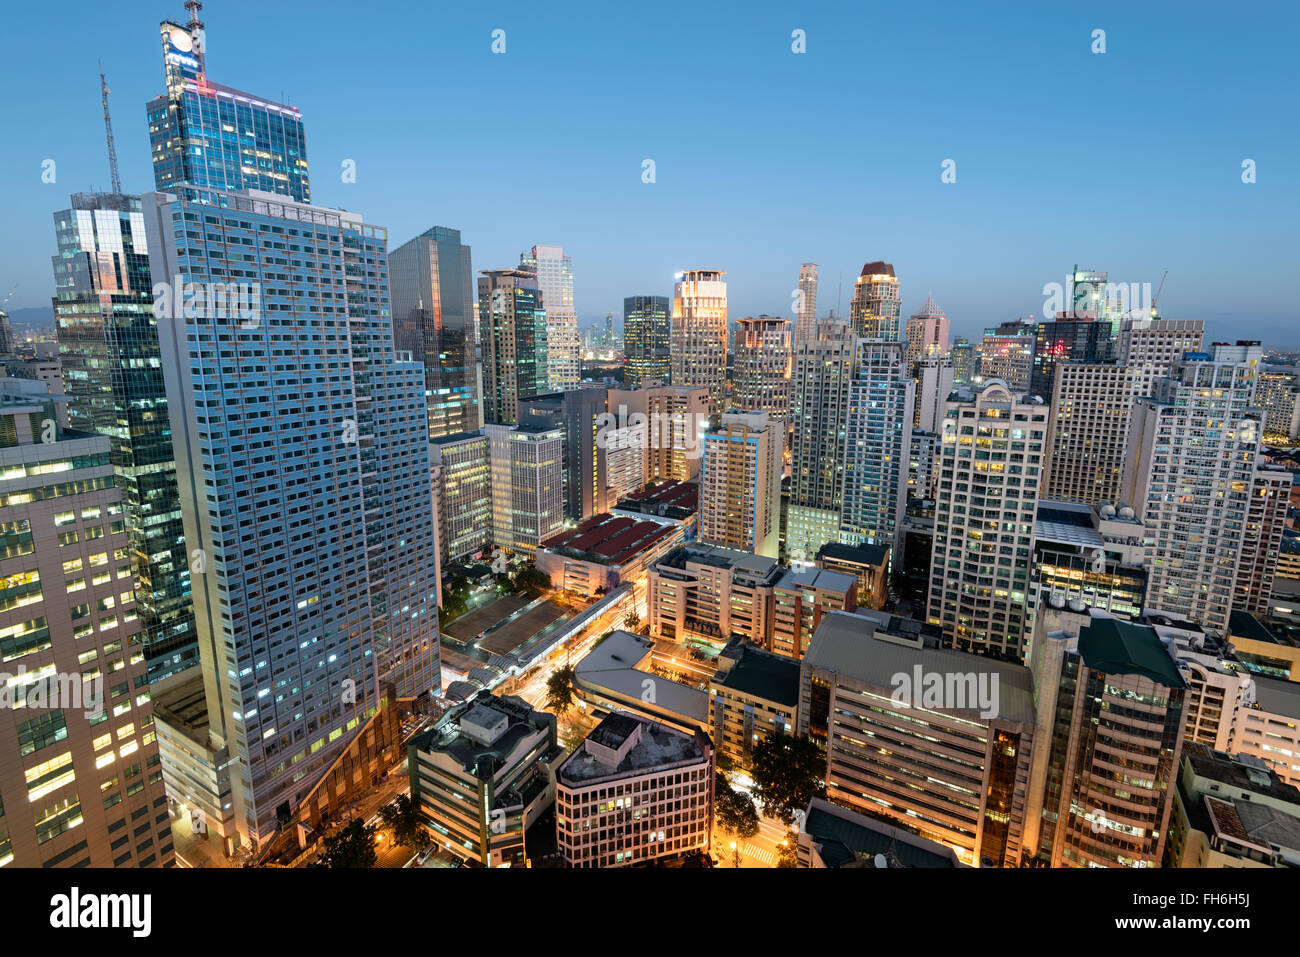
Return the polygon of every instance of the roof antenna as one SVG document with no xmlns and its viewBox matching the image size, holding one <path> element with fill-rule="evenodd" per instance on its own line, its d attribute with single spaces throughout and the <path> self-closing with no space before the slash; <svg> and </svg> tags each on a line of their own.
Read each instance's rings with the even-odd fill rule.
<svg viewBox="0 0 1300 957">
<path fill-rule="evenodd" d="M 117 159 L 108 102 L 108 97 L 110 90 L 107 86 L 105 77 L 102 70 L 102 62 L 100 62 L 101 95 L 102 99 L 106 132 L 106 142 L 110 167 L 112 189 L 114 194 L 121 194 L 121 186 Z"/>
<path fill-rule="evenodd" d="M 190 17 L 187 28 L 193 39 L 193 51 L 199 63 L 199 74 L 206 74 L 204 46 L 204 24 L 199 18 L 199 12 L 203 6 L 200 0 L 185 0 L 184 6 L 189 11 Z"/>
</svg>

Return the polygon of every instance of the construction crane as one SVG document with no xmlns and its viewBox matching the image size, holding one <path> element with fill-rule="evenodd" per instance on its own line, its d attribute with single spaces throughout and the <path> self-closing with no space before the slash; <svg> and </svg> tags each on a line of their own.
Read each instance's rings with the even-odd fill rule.
<svg viewBox="0 0 1300 957">
<path fill-rule="evenodd" d="M 1165 270 L 1156 292 L 1152 300 L 1150 313 L 1153 318 L 1158 316 L 1157 309 L 1158 300 L 1169 271 Z"/>
<path fill-rule="evenodd" d="M 102 98 L 106 131 L 106 138 L 112 185 L 113 194 L 121 194 L 121 186 L 108 102 L 109 89 L 100 62 L 100 73 Z"/>
</svg>

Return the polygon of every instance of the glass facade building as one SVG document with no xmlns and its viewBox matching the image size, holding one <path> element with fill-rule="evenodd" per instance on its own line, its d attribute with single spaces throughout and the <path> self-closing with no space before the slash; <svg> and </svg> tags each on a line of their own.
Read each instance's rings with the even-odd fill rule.
<svg viewBox="0 0 1300 957">
<path fill-rule="evenodd" d="M 166 92 L 150 101 L 147 107 L 155 186 L 165 190 L 181 183 L 226 190 L 255 189 L 285 195 L 302 202 L 311 201 L 302 114 L 296 109 L 208 81 L 195 31 L 166 20 L 159 26 L 166 73 Z"/>
<path fill-rule="evenodd" d="M 388 258 L 395 347 L 424 365 L 430 439 L 479 430 L 483 422 L 481 375 L 477 359 L 477 301 L 475 297 L 470 247 L 462 243 L 459 230 L 435 226 L 390 252 Z"/>
<path fill-rule="evenodd" d="M 547 392 L 549 383 L 546 311 L 535 271 L 530 269 L 485 270 L 478 280 L 479 313 L 484 395 L 483 409 L 485 424 L 515 424 L 518 420 L 518 400 Z"/>
<path fill-rule="evenodd" d="M 624 379 L 627 388 L 639 388 L 647 382 L 656 381 L 667 384 L 670 374 L 670 328 L 671 302 L 668 297 L 639 295 L 624 298 L 624 349 L 626 357 Z"/>
<path fill-rule="evenodd" d="M 110 436 L 115 475 L 127 513 L 138 611 L 151 682 L 199 663 L 190 594 L 190 577 L 173 454 L 173 446 L 154 310 L 149 258 L 140 198 L 113 194 L 76 194 L 70 208 L 54 213 L 57 253 L 52 259 L 56 290 L 53 306 L 71 427 Z"/>
</svg>

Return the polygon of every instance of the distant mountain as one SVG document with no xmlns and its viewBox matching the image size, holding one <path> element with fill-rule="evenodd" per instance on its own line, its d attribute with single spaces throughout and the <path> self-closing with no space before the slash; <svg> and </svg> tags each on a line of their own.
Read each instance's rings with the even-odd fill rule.
<svg viewBox="0 0 1300 957">
<path fill-rule="evenodd" d="M 11 325 L 16 331 L 31 332 L 52 330 L 55 324 L 52 307 L 30 307 L 11 311 L 7 310 Z"/>
</svg>

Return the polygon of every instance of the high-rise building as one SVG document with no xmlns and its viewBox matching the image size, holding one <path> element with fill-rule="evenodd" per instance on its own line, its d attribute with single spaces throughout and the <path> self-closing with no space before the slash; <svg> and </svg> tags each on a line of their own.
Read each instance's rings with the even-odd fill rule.
<svg viewBox="0 0 1300 957">
<path fill-rule="evenodd" d="M 939 647 L 937 629 L 882 612 L 860 611 L 856 613 L 832 612 L 824 616 L 802 661 L 797 732 L 825 743 L 827 754 L 827 796 L 837 803 L 902 823 L 927 838 L 952 848 L 970 866 L 1014 866 L 1019 863 L 1026 820 L 1026 791 L 1036 737 L 1033 690 L 1030 671 L 1023 666 Z M 939 694 L 926 694 L 923 689 L 937 678 Z"/>
<path fill-rule="evenodd" d="M 123 496 L 116 486 L 110 436 L 66 429 L 57 407 L 67 400 L 34 379 L 0 379 L 0 537 L 3 541 L 0 601 L 0 647 L 5 665 L 5 706 L 0 708 L 0 731 L 7 745 L 0 773 L 3 812 L 0 816 L 0 867 L 166 867 L 174 864 L 173 842 L 148 689 L 147 662 L 141 653 L 142 625 L 137 610 Z"/>
<path fill-rule="evenodd" d="M 918 312 L 909 317 L 905 328 L 906 356 L 907 368 L 911 371 L 922 358 L 948 355 L 950 348 L 950 331 L 949 320 L 933 300 L 932 296 L 928 296 L 926 301 Z"/>
<path fill-rule="evenodd" d="M 1055 377 L 1055 368 L 1060 363 L 1072 361 L 1090 363 L 1112 358 L 1114 344 L 1110 324 L 1089 319 L 1069 319 L 1039 322 L 1036 327 L 1032 369 L 1029 392 L 1047 401 L 1051 400 Z"/>
<path fill-rule="evenodd" d="M 795 340 L 815 337 L 817 314 L 818 267 L 816 263 L 802 263 L 796 290 L 797 296 L 794 335 Z"/>
<path fill-rule="evenodd" d="M 535 272 L 530 269 L 484 270 L 478 281 L 478 305 L 482 369 L 484 423 L 512 425 L 517 421 L 517 404 L 519 399 L 547 392 L 549 387 L 548 347 L 545 305 Z"/>
<path fill-rule="evenodd" d="M 850 306 L 849 326 L 856 337 L 882 339 L 893 341 L 899 340 L 902 334 L 900 287 L 892 265 L 879 261 L 866 263 L 855 281 L 854 291 Z"/>
<path fill-rule="evenodd" d="M 639 388 L 649 383 L 667 384 L 670 377 L 670 337 L 672 304 L 668 296 L 628 296 L 624 300 L 624 315 L 625 385 L 631 389 Z"/>
<path fill-rule="evenodd" d="M 70 208 L 54 214 L 57 254 L 52 257 L 56 289 L 53 305 L 71 428 L 110 436 L 117 483 L 126 509 L 136 589 L 136 607 L 152 682 L 198 664 L 199 655 L 192 610 L 190 572 L 173 451 L 173 437 L 153 306 L 153 286 L 140 197 L 111 194 L 75 194 Z M 175 278 L 159 276 L 160 282 L 173 283 Z"/>
<path fill-rule="evenodd" d="M 1087 608 L 1080 602 L 1070 609 L 1047 604 L 1039 610 L 1032 643 L 1031 662 L 1037 706 L 1036 740 L 1024 842 L 1027 857 L 1051 867 L 1161 867 L 1183 737 L 1186 684 L 1170 652 L 1152 627 Z"/>
<path fill-rule="evenodd" d="M 951 402 L 943 428 L 929 592 L 928 622 L 942 627 L 945 642 L 955 648 L 1021 660 L 1026 649 L 1025 604 L 1029 587 L 1036 508 L 1047 430 L 1047 407 L 1033 397 L 1013 394 L 1003 381 L 989 380 L 975 397 Z"/>
<path fill-rule="evenodd" d="M 709 851 L 713 830 L 715 756 L 711 741 L 700 729 L 690 735 L 629 713 L 608 714 L 556 771 L 556 829 L 558 849 L 570 867 L 609 868 L 685 857 Z"/>
<path fill-rule="evenodd" d="M 845 428 L 845 443 L 840 538 L 848 544 L 869 543 L 889 546 L 895 555 L 900 554 L 902 526 L 908 494 L 907 483 L 916 383 L 908 374 L 902 342 L 877 339 L 859 339 Z"/>
<path fill-rule="evenodd" d="M 1281 444 L 1292 444 L 1300 435 L 1300 377 L 1291 372 L 1261 372 L 1258 378 L 1256 398 L 1257 405 L 1265 412 L 1264 432 L 1267 438 Z"/>
<path fill-rule="evenodd" d="M 996 378 L 1004 381 L 1013 392 L 1029 391 L 1033 370 L 1035 335 L 1035 327 L 1029 323 L 1018 320 L 985 329 L 979 350 L 978 374 L 984 382 Z"/>
<path fill-rule="evenodd" d="M 435 226 L 388 253 L 388 261 L 395 348 L 407 352 L 424 366 L 430 439 L 477 431 L 483 424 L 481 373 L 477 358 L 478 308 L 469 246 L 462 243 L 459 230 Z"/>
<path fill-rule="evenodd" d="M 1131 370 L 1138 379 L 1138 395 L 1147 395 L 1154 379 L 1166 375 L 1174 363 L 1182 359 L 1184 353 L 1201 351 L 1205 326 L 1203 320 L 1148 319 L 1123 319 L 1117 344 L 1117 357 L 1122 364 Z"/>
<path fill-rule="evenodd" d="M 1070 276 L 1069 285 L 1070 289 L 1069 300 L 1063 313 L 1055 317 L 1059 319 L 1092 319 L 1105 324 L 1112 339 L 1119 335 L 1122 323 L 1126 317 L 1149 318 L 1141 309 L 1141 303 L 1127 301 L 1128 288 L 1121 284 L 1114 286 L 1108 282 L 1108 272 L 1082 269 L 1076 264 Z"/>
<path fill-rule="evenodd" d="M 958 337 L 954 341 L 951 353 L 953 367 L 954 385 L 968 386 L 972 384 L 976 375 L 981 375 L 980 364 L 980 357 L 974 345 L 965 337 Z"/>
<path fill-rule="evenodd" d="M 773 630 L 772 607 L 773 590 L 786 571 L 775 559 L 752 553 L 694 543 L 674 550 L 649 567 L 646 574 L 647 630 L 648 635 L 680 641 L 691 636 L 725 646 L 732 636 L 739 635 L 756 645 L 768 648 Z"/>
<path fill-rule="evenodd" d="M 1132 506 L 1146 525 L 1150 574 L 1147 608 L 1192 619 L 1214 634 L 1226 635 L 1243 549 L 1263 420 L 1262 412 L 1253 407 L 1255 377 L 1262 352 L 1258 343 L 1241 342 L 1234 346 L 1215 343 L 1210 353 L 1190 353 L 1153 385 L 1152 396 L 1136 399 L 1126 449 L 1120 497 Z"/>
<path fill-rule="evenodd" d="M 229 761 L 230 794 L 214 798 L 229 814 L 240 843 L 269 840 L 389 699 L 440 692 L 434 525 L 423 367 L 395 354 L 388 293 L 386 232 L 355 213 L 322 208 L 257 191 L 228 192 L 184 186 L 143 198 L 152 274 L 185 277 L 187 288 L 205 290 L 227 281 L 231 262 L 243 261 L 243 280 L 260 291 L 260 308 L 242 316 L 220 302 L 212 309 L 155 305 L 187 547 L 192 553 L 193 588 L 207 722 L 193 772 L 207 777 Z M 285 261 L 286 243 L 314 247 Z M 186 236 L 185 224 L 202 222 L 202 239 Z"/>
<path fill-rule="evenodd" d="M 528 418 L 513 427 L 490 423 L 485 429 L 490 445 L 493 545 L 534 556 L 540 543 L 562 530 L 564 519 L 563 455 L 564 431 L 544 420 Z"/>
<path fill-rule="evenodd" d="M 521 267 L 535 269 L 546 315 L 547 364 L 547 390 L 562 391 L 577 388 L 581 378 L 581 343 L 574 303 L 572 258 L 564 254 L 562 247 L 553 245 L 535 245 L 520 255 Z"/>
<path fill-rule="evenodd" d="M 954 389 L 955 379 L 951 356 L 927 356 L 908 367 L 916 380 L 916 397 L 913 427 L 920 430 L 937 433 L 941 430 L 948 399 Z"/>
<path fill-rule="evenodd" d="M 1047 498 L 1098 505 L 1118 501 L 1130 415 L 1136 391 L 1133 371 L 1115 361 L 1098 363 L 1066 362 L 1056 364 L 1049 422 L 1048 447 L 1042 493 Z"/>
<path fill-rule="evenodd" d="M 701 543 L 750 552 L 773 559 L 778 555 L 781 467 L 784 427 L 771 421 L 766 413 L 729 413 L 722 414 L 720 425 L 704 435 L 704 457 L 700 486 L 699 539 Z"/>
<path fill-rule="evenodd" d="M 1293 473 L 1287 468 L 1259 463 L 1255 469 L 1250 489 L 1250 498 L 1237 576 L 1233 607 L 1261 617 L 1268 614 L 1284 530 L 1287 526 L 1287 510 L 1293 483 Z"/>
<path fill-rule="evenodd" d="M 786 532 L 786 554 L 799 561 L 810 561 L 825 543 L 839 540 L 848 412 L 858 353 L 857 340 L 846 323 L 833 320 L 818 321 L 816 337 L 796 342 L 792 386 L 792 470 Z"/>
<path fill-rule="evenodd" d="M 645 479 L 646 483 L 670 480 L 690 483 L 698 479 L 703 453 L 703 435 L 707 428 L 709 392 L 706 387 L 666 386 L 642 386 L 636 389 L 609 389 L 607 396 L 607 410 L 622 429 L 639 424 L 644 427 Z"/>
<path fill-rule="evenodd" d="M 937 433 L 913 429 L 911 435 L 907 482 L 909 498 L 923 500 L 934 498 L 937 469 L 941 450 L 940 437 Z"/>
<path fill-rule="evenodd" d="M 670 347 L 671 383 L 675 386 L 703 386 L 709 388 L 709 411 L 712 416 L 722 413 L 725 400 L 728 331 L 727 322 L 727 287 L 721 271 L 699 269 L 677 273 L 674 293 Z"/>
<path fill-rule="evenodd" d="M 533 420 L 542 421 L 561 431 L 564 439 L 563 460 L 564 516 L 575 521 L 580 521 L 613 508 L 618 499 L 609 500 L 607 494 L 607 452 L 612 445 L 617 451 L 624 434 L 611 434 L 600 429 L 607 406 L 608 390 L 603 387 L 591 387 L 519 398 L 517 421 Z"/>
<path fill-rule="evenodd" d="M 463 561 L 483 554 L 491 543 L 492 525 L 492 506 L 489 440 L 483 431 L 434 438 L 430 443 L 430 467 L 437 469 L 438 520 L 440 556 L 443 564 Z"/>
<path fill-rule="evenodd" d="M 790 420 L 790 398 L 792 367 L 791 321 L 777 317 L 762 316 L 739 319 L 737 323 L 733 374 L 732 409 L 745 412 L 765 412 L 787 434 Z"/>
<path fill-rule="evenodd" d="M 207 74 L 203 44 L 208 36 L 197 19 L 197 8 L 191 21 L 184 26 L 169 20 L 159 26 L 165 66 L 166 92 L 148 103 L 147 110 L 156 189 L 170 191 L 182 183 L 221 190 L 254 190 L 286 196 L 304 204 L 311 201 L 304 129 L 300 110 L 212 82 Z"/>
<path fill-rule="evenodd" d="M 0 356 L 13 354 L 17 342 L 10 319 L 7 313 L 0 309 Z"/>
</svg>

